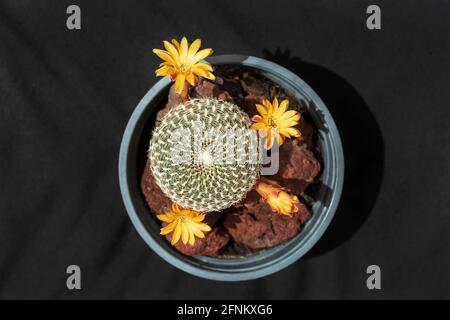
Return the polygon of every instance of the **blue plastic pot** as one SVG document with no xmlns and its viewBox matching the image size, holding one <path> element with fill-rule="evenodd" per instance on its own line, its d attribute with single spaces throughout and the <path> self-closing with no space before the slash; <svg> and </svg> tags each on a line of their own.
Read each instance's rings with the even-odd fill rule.
<svg viewBox="0 0 450 320">
<path fill-rule="evenodd" d="M 320 187 L 312 211 L 312 217 L 297 236 L 285 243 L 274 248 L 261 251 L 252 256 L 233 259 L 225 259 L 203 256 L 187 257 L 175 250 L 165 238 L 159 235 L 160 223 L 156 221 L 146 204 L 140 190 L 137 170 L 140 142 L 143 135 L 148 136 L 148 122 L 153 119 L 161 102 L 167 95 L 171 82 L 167 77 L 160 80 L 147 92 L 134 111 L 126 128 L 121 145 L 119 160 L 119 176 L 121 192 L 126 209 L 133 224 L 140 235 L 153 251 L 168 262 L 181 270 L 200 277 L 223 281 L 240 281 L 263 277 L 281 270 L 296 261 L 308 252 L 321 237 L 332 220 L 339 202 L 343 185 L 344 173 L 344 162 L 342 145 L 336 126 L 326 106 L 316 93 L 299 76 L 276 64 L 260 58 L 238 55 L 223 55 L 213 57 L 207 60 L 212 64 L 240 65 L 257 69 L 265 76 L 287 90 L 297 98 L 306 102 L 308 113 L 318 129 L 323 163 L 323 170 Z"/>
</svg>

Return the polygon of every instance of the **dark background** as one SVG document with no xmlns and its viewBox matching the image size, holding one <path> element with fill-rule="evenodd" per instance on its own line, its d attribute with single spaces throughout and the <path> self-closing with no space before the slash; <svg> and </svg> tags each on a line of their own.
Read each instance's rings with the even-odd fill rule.
<svg viewBox="0 0 450 320">
<path fill-rule="evenodd" d="M 301 298 L 450 298 L 450 82 L 450 36 L 449 2 L 443 1 L 196 1 L 11 1 L 0 1 L 0 298 L 236 298 L 296 299 Z M 346 178 L 343 198 L 335 219 L 325 236 L 308 256 L 275 275 L 242 283 L 222 283 L 200 279 L 177 270 L 155 255 L 134 230 L 123 207 L 118 185 L 117 164 L 120 141 L 128 119 L 139 100 L 157 80 L 153 75 L 159 61 L 150 50 L 162 47 L 161 40 L 184 36 L 202 38 L 205 46 L 214 48 L 216 54 L 239 53 L 264 57 L 284 65 L 305 79 L 325 101 L 335 118 L 344 143 L 346 162 Z M 66 290 L 66 267 L 71 264 L 81 265 L 83 291 Z M 69 31 L 66 27 L 66 7 L 71 4 L 80 5 L 82 12 L 82 31 Z M 366 267 L 372 264 L 380 265 L 382 272 L 382 291 L 369 291 L 366 287 Z M 382 30 L 371 31 L 366 28 L 366 7 L 377 3 L 382 9 Z"/>
</svg>

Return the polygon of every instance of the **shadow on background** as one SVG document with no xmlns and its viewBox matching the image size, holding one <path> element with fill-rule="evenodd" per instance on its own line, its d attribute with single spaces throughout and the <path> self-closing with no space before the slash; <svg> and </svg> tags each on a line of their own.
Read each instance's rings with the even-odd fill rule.
<svg viewBox="0 0 450 320">
<path fill-rule="evenodd" d="M 320 255 L 337 247 L 351 238 L 359 229 L 370 214 L 380 189 L 384 168 L 384 145 L 380 129 L 374 117 L 365 102 L 355 89 L 345 80 L 335 73 L 320 66 L 303 61 L 297 57 L 292 57 L 288 48 L 283 53 L 279 48 L 273 53 L 265 49 L 263 53 L 265 58 L 281 65 L 294 72 L 309 84 L 323 100 L 330 111 L 335 121 L 343 143 L 345 162 L 345 177 L 342 197 L 336 214 L 326 233 L 316 245 L 304 258 L 308 258 Z"/>
</svg>

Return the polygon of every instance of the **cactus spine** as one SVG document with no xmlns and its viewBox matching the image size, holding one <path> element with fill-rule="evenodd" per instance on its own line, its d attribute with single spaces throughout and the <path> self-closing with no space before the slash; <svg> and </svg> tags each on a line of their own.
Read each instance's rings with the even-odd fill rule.
<svg viewBox="0 0 450 320">
<path fill-rule="evenodd" d="M 149 154 L 152 172 L 162 191 L 173 201 L 181 206 L 202 212 L 220 211 L 229 207 L 241 200 L 254 185 L 259 177 L 260 165 L 257 139 L 257 135 L 254 131 L 250 130 L 251 122 L 247 114 L 234 104 L 216 99 L 207 98 L 190 100 L 176 107 L 167 113 L 163 118 L 160 125 L 154 130 L 150 143 Z"/>
</svg>

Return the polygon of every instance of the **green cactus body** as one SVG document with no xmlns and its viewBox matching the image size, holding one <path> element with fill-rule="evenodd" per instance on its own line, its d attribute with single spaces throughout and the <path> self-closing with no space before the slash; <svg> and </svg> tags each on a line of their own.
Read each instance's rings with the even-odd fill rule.
<svg viewBox="0 0 450 320">
<path fill-rule="evenodd" d="M 191 100 L 178 106 L 167 113 L 163 118 L 160 125 L 154 130 L 150 143 L 149 154 L 152 172 L 162 191 L 173 201 L 181 206 L 202 212 L 221 211 L 242 200 L 254 185 L 259 176 L 261 166 L 259 157 L 257 135 L 255 131 L 250 129 L 251 121 L 246 113 L 234 104 L 220 100 L 207 98 Z"/>
</svg>

